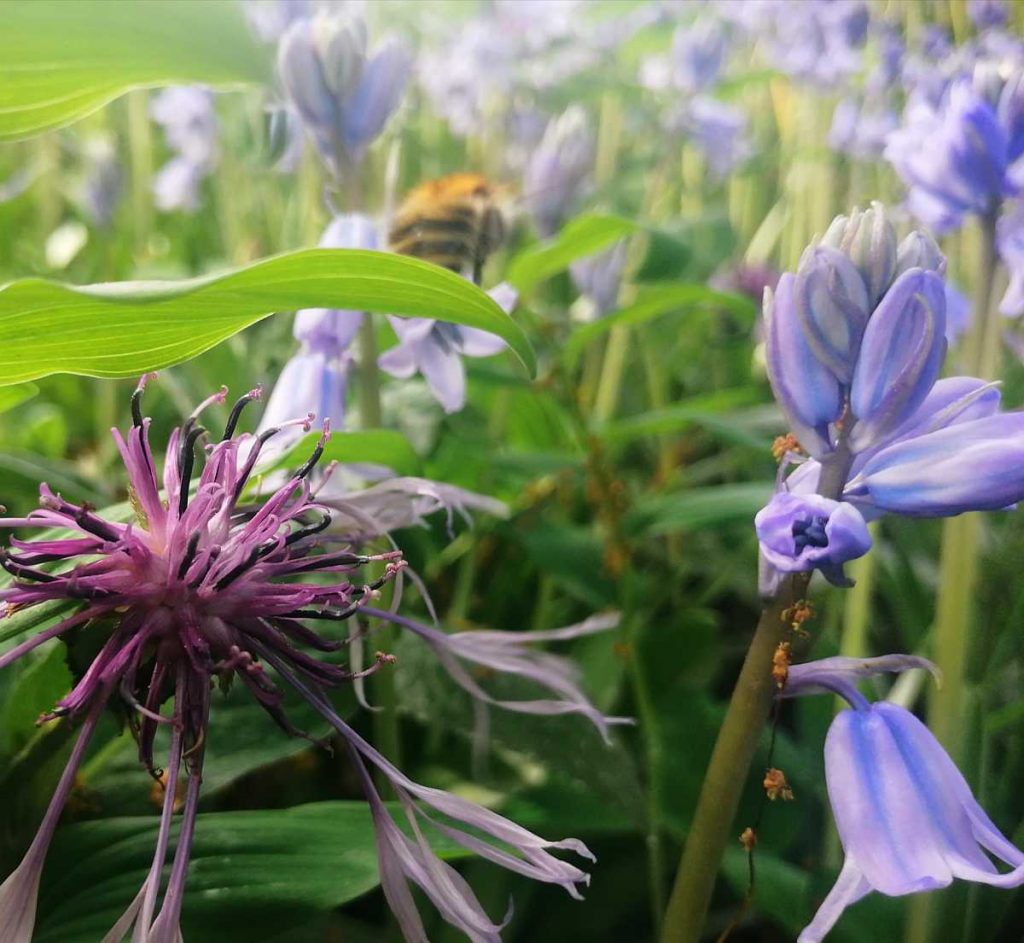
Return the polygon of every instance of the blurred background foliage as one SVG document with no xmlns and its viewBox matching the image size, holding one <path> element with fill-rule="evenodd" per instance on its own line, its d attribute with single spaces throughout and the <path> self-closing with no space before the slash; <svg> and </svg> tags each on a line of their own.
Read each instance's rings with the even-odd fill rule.
<svg viewBox="0 0 1024 943">
<path fill-rule="evenodd" d="M 769 445 L 783 429 L 758 361 L 758 300 L 742 291 L 744 271 L 794 268 L 802 249 L 836 214 L 875 199 L 898 205 L 903 189 L 885 162 L 851 156 L 827 145 L 833 112 L 882 56 L 876 24 L 889 23 L 914 48 L 932 28 L 962 42 L 974 33 L 962 0 L 870 2 L 872 24 L 859 66 L 832 87 L 788 73 L 766 55 L 757 36 L 730 26 L 727 62 L 714 94 L 745 115 L 750 154 L 724 174 L 711 173 L 708 154 L 666 119 L 681 95 L 640 80 L 646 64 L 670 53 L 675 29 L 743 4 L 593 2 L 564 4 L 380 0 L 360 5 L 373 37 L 395 31 L 413 45 L 423 72 L 463 69 L 456 40 L 480 22 L 493 31 L 504 14 L 538 39 L 514 75 L 474 61 L 468 83 L 490 88 L 473 128 L 453 127 L 422 75 L 366 161 L 360 202 L 376 213 L 426 177 L 474 169 L 515 188 L 531 143 L 514 132 L 515 120 L 585 107 L 598 143 L 591 188 L 558 236 L 541 241 L 519 209 L 510 240 L 488 263 L 485 286 L 507 278 L 523 291 L 515 318 L 533 340 L 541 366 L 532 382 L 509 355 L 467 362 L 469 393 L 465 409 L 445 416 L 419 381 L 388 382 L 382 423 L 408 437 L 424 476 L 503 499 L 512 515 L 398 532 L 394 537 L 427 585 L 445 627 L 549 628 L 610 608 L 624 612 L 620 630 L 573 644 L 588 692 L 602 709 L 637 717 L 608 747 L 580 719 L 493 714 L 488 756 L 473 756 L 470 704 L 413 642 L 396 647 L 403 763 L 413 779 L 470 794 L 543 834 L 581 836 L 599 856 L 585 904 L 470 860 L 464 871 L 493 914 L 516 898 L 507 940 L 651 941 L 726 699 L 758 613 L 753 515 L 771 491 L 776 468 Z M 155 91 L 135 88 L 70 125 L 0 146 L 0 279 L 42 277 L 75 283 L 193 277 L 316 243 L 330 217 L 322 169 L 310 147 L 285 173 L 266 110 L 282 97 L 273 77 L 273 47 L 233 3 L 109 4 L 159 18 L 184 16 L 194 55 L 167 65 L 164 80 L 246 84 L 216 94 L 216 159 L 200 185 L 195 211 L 162 211 L 154 204 L 154 176 L 173 155 L 150 113 Z M 190 942 L 398 939 L 378 889 L 371 826 L 345 758 L 279 734 L 237 690 L 215 704 L 203 807 L 184 915 Z M 96 941 L 130 897 L 148 863 L 160 799 L 113 715 L 82 772 L 44 876 L 39 941 Z M 832 884 L 841 859 L 823 787 L 822 742 L 835 705 L 825 697 L 801 699 L 781 710 L 774 763 L 787 771 L 796 801 L 766 806 L 755 775 L 749 785 L 738 822 L 760 821 L 754 897 L 732 940 L 792 940 Z M 125 421 L 131 382 L 58 375 L 0 393 L 0 499 L 14 513 L 35 506 L 39 481 L 99 507 L 123 500 L 125 485 L 107 429 Z M 986 519 L 984 569 L 976 600 L 992 661 L 970 666 L 971 711 L 965 774 L 998 826 L 1024 838 L 1024 634 L 1024 523 L 1011 514 Z M 817 654 L 930 650 L 940 526 L 888 517 L 877 525 L 864 617 L 833 589 L 815 590 Z M 0 863 L 12 867 L 30 838 L 69 748 L 64 730 L 34 723 L 69 687 L 65 649 L 51 647 L 0 675 Z M 165 429 L 223 383 L 238 391 L 273 382 L 295 349 L 289 313 L 263 321 L 168 372 L 146 405 Z M 950 940 L 1019 940 L 1024 896 L 975 886 L 947 891 Z M 619 238 L 628 240 L 626 271 L 614 311 L 601 320 L 584 320 L 568 263 Z M 832 935 L 838 941 L 900 939 L 908 903 L 873 895 L 852 909 Z M 714 901 L 709 940 L 734 920 L 748 887 L 747 858 L 737 842 Z M 977 236 L 969 227 L 943 244 L 955 280 L 969 290 Z M 1016 407 L 1024 394 L 1024 370 L 1006 357 L 1004 400 Z M 611 43 L 594 40 L 609 25 L 642 14 L 636 28 Z M 432 940 L 454 939 L 452 930 L 428 915 Z M 376 319 L 379 347 L 395 343 L 386 319 Z M 346 710 L 368 731 L 373 719 L 352 702 Z M 222 51 L 243 75 L 209 66 Z"/>
</svg>

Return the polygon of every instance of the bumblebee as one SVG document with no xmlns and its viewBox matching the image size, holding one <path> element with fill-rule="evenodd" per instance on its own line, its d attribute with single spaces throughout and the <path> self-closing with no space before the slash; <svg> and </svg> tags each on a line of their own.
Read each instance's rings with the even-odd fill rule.
<svg viewBox="0 0 1024 943">
<path fill-rule="evenodd" d="M 391 251 L 420 258 L 467 276 L 479 285 L 486 258 L 504 241 L 507 231 L 506 217 L 502 205 L 504 194 L 502 187 L 475 173 L 457 173 L 422 183 L 409 192 L 396 213 L 389 232 L 388 243 Z"/>
</svg>

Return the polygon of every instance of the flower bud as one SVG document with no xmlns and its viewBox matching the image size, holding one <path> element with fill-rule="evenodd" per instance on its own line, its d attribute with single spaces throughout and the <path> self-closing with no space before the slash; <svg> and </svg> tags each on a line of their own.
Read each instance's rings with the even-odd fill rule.
<svg viewBox="0 0 1024 943">
<path fill-rule="evenodd" d="M 818 357 L 810 346 L 794 301 L 795 276 L 788 273 L 781 277 L 775 292 L 765 291 L 766 366 L 774 394 L 785 414 L 792 431 L 809 454 L 819 458 L 832 450 L 828 426 L 840 417 L 843 409 L 843 397 L 838 378 Z"/>
<path fill-rule="evenodd" d="M 850 399 L 851 411 L 857 421 L 850 434 L 850 444 L 854 451 L 859 451 L 876 442 L 911 416 L 931 390 L 938 376 L 945 353 L 945 294 L 943 280 L 936 273 L 914 268 L 903 273 L 892 286 L 874 312 L 865 330 L 851 388 Z"/>
<path fill-rule="evenodd" d="M 911 268 L 918 268 L 944 275 L 946 268 L 946 260 L 934 239 L 925 232 L 915 230 L 906 236 L 899 245 L 896 258 L 896 276 L 900 275 Z"/>
<path fill-rule="evenodd" d="M 843 252 L 851 261 L 863 278 L 868 294 L 869 309 L 876 305 L 893 280 L 896 269 L 896 238 L 894 228 L 887 218 L 884 206 L 875 201 L 867 211 L 854 210 L 849 217 L 839 216 L 835 218 L 822 239 L 822 244 Z"/>
<path fill-rule="evenodd" d="M 365 23 L 357 18 L 339 18 L 321 14 L 312 21 L 311 37 L 326 85 L 334 95 L 344 98 L 356 87 L 361 78 L 367 57 L 367 34 Z"/>
<path fill-rule="evenodd" d="M 818 245 L 805 253 L 794 282 L 794 300 L 800 323 L 805 333 L 807 342 L 816 357 L 844 384 L 849 384 L 870 312 L 870 303 L 863 278 L 845 254 L 833 248 Z"/>
</svg>

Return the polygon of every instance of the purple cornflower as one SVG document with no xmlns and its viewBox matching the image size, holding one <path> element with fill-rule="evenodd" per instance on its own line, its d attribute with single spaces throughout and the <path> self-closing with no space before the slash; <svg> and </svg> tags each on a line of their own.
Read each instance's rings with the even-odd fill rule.
<svg viewBox="0 0 1024 943">
<path fill-rule="evenodd" d="M 108 519 L 41 486 L 41 507 L 24 517 L 0 519 L 0 527 L 66 530 L 71 535 L 12 540 L 0 563 L 15 579 L 0 595 L 5 612 L 56 600 L 75 604 L 77 611 L 0 655 L 0 667 L 77 627 L 98 634 L 99 652 L 72 689 L 47 717 L 81 723 L 78 738 L 39 830 L 23 860 L 0 888 L 0 925 L 10 943 L 31 941 L 37 890 L 46 852 L 99 718 L 107 705 L 116 699 L 128 706 L 142 764 L 155 775 L 154 744 L 159 727 L 170 727 L 165 796 L 152 867 L 112 933 L 118 938 L 130 932 L 150 943 L 171 943 L 180 938 L 179 921 L 197 812 L 211 706 L 211 682 L 242 683 L 286 733 L 301 735 L 282 710 L 283 694 L 268 670 L 312 704 L 347 742 L 362 776 L 378 833 L 383 885 L 409 940 L 422 940 L 404 877 L 422 885 L 446 919 L 461 928 L 477 928 L 477 939 L 495 939 L 470 888 L 434 855 L 415 824 L 416 848 L 404 846 L 364 771 L 366 759 L 391 781 L 409 817 L 432 822 L 427 808 L 474 829 L 473 835 L 443 822 L 433 823 L 442 833 L 511 870 L 566 887 L 575 896 L 588 875 L 549 853 L 553 847 L 589 854 L 579 841 L 549 842 L 464 799 L 418 785 L 388 763 L 335 714 L 325 690 L 366 676 L 394 660 L 381 653 L 366 670 L 335 665 L 306 652 L 331 652 L 353 643 L 307 628 L 306 621 L 341 622 L 362 609 L 423 636 L 446 662 L 457 657 L 521 674 L 555 694 L 551 701 L 488 702 L 529 713 L 580 713 L 606 728 L 555 656 L 520 652 L 524 638 L 507 639 L 503 633 L 466 633 L 467 638 L 451 637 L 383 610 L 364 608 L 404 566 L 400 552 L 364 553 L 346 536 L 326 536 L 333 514 L 308 483 L 328 437 L 327 427 L 309 459 L 261 503 L 245 490 L 262 449 L 281 429 L 235 435 L 244 406 L 260 396 L 258 390 L 246 394 L 232 408 L 222 437 L 205 446 L 205 464 L 196 476 L 196 448 L 208 435 L 198 421 L 206 406 L 225 401 L 226 389 L 208 398 L 170 437 L 162 475 L 158 474 L 140 404 L 148 374 L 132 396 L 133 425 L 126 435 L 113 433 L 127 470 L 133 519 L 128 524 Z M 181 771 L 187 779 L 179 836 L 165 889 L 162 880 Z M 582 627 L 535 635 L 536 639 L 571 637 L 599 629 Z M 374 580 L 360 578 L 360 569 L 371 564 L 383 568 Z M 308 429 L 312 416 L 291 423 Z M 306 574 L 320 574 L 321 582 L 306 582 Z M 161 710 L 173 694 L 171 713 Z"/>
<path fill-rule="evenodd" d="M 293 333 L 301 346 L 285 365 L 274 387 L 261 422 L 261 429 L 276 426 L 290 418 L 311 412 L 318 416 L 329 419 L 336 428 L 344 426 L 348 374 L 352 361 L 351 347 L 365 315 L 358 311 L 316 308 L 296 312 Z M 348 249 L 376 249 L 378 244 L 378 228 L 376 223 L 364 214 L 354 213 L 335 216 L 324 232 L 318 245 L 323 248 Z M 284 436 L 282 442 L 292 437 Z"/>
<path fill-rule="evenodd" d="M 847 908 L 873 890 L 889 896 L 901 896 L 946 887 L 956 878 L 1002 887 L 1016 887 L 1024 883 L 1024 854 L 1003 835 L 977 802 L 963 776 L 931 732 L 910 711 L 889 702 L 869 703 L 857 690 L 856 681 L 883 672 L 897 672 L 913 668 L 935 669 L 927 660 L 899 654 L 870 659 L 836 657 L 791 667 L 782 696 L 788 697 L 825 692 L 840 694 L 854 709 L 841 711 L 832 723 L 825 742 L 825 766 L 828 794 L 846 859 L 835 885 L 797 943 L 821 943 Z M 1007 864 L 1012 870 L 1000 874 L 991 857 Z"/>
<path fill-rule="evenodd" d="M 284 87 L 329 170 L 339 179 L 349 174 L 360 164 L 368 146 L 378 137 L 400 104 L 412 64 L 411 56 L 405 45 L 394 39 L 386 40 L 372 55 L 368 55 L 366 26 L 361 20 L 319 14 L 312 19 L 300 19 L 291 25 L 281 39 L 278 51 L 278 70 Z"/>
<path fill-rule="evenodd" d="M 554 235 L 574 209 L 588 183 L 595 155 L 595 142 L 586 113 L 581 106 L 575 105 L 550 122 L 540 142 L 528 162 L 523 179 L 523 200 L 540 235 L 546 238 Z"/>
<path fill-rule="evenodd" d="M 762 592 L 772 594 L 782 572 L 823 567 L 831 580 L 842 579 L 835 566 L 864 552 L 860 527 L 844 515 L 834 549 L 824 528 L 812 550 L 795 540 L 807 531 L 808 499 L 814 495 L 855 508 L 866 521 L 887 512 L 916 516 L 951 516 L 965 511 L 1003 509 L 1024 498 L 1024 413 L 999 413 L 999 392 L 990 384 L 967 376 L 937 380 L 946 348 L 945 262 L 933 240 L 921 233 L 912 233 L 898 245 L 883 207 L 876 203 L 870 210 L 835 219 L 820 243 L 806 250 L 796 274 L 783 274 L 774 294 L 766 294 L 766 356 L 769 377 L 778 402 L 808 458 L 787 478 L 783 477 L 794 456 L 787 456 L 780 470 L 779 493 L 759 516 L 762 557 Z M 830 503 L 821 517 L 831 521 L 838 512 Z"/>
<path fill-rule="evenodd" d="M 167 88 L 154 98 L 149 109 L 152 119 L 163 128 L 167 144 L 176 155 L 157 172 L 153 182 L 155 201 L 158 208 L 165 211 L 180 210 L 191 213 L 199 209 L 199 188 L 202 182 L 214 169 L 219 158 L 219 140 L 220 126 L 214 109 L 212 93 L 208 89 L 197 86 Z"/>
<path fill-rule="evenodd" d="M 425 318 L 388 318 L 400 342 L 381 355 L 378 362 L 381 369 L 393 376 L 406 379 L 420 372 L 435 397 L 447 413 L 457 412 L 465 405 L 466 379 L 462 356 L 481 357 L 492 356 L 505 348 L 505 342 L 487 331 Z M 488 293 L 509 314 L 517 302 L 517 293 L 503 282 Z"/>
</svg>

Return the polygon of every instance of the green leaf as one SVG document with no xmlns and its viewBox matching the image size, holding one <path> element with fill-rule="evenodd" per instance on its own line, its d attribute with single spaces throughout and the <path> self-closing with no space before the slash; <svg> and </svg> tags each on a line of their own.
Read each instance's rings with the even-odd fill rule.
<svg viewBox="0 0 1024 943">
<path fill-rule="evenodd" d="M 246 23 L 240 3 L 207 3 L 158 0 L 115 2 L 108 0 L 3 0 L 0 11 L 0 140 L 21 138 L 65 125 L 94 111 L 133 88 L 182 83 L 202 83 L 219 87 L 266 81 L 269 58 L 256 41 Z"/>
<path fill-rule="evenodd" d="M 186 892 L 183 919 L 184 937 L 194 943 L 222 943 L 224 928 L 237 922 L 247 929 L 242 938 L 255 942 L 280 933 L 291 921 L 299 921 L 364 894 L 379 883 L 373 824 L 365 802 L 321 802 L 282 810 L 202 814 L 198 817 Z M 36 943 L 94 943 L 106 933 L 135 896 L 150 866 L 157 833 L 158 816 L 112 818 L 77 824 L 60 830 L 50 853 L 40 901 Z"/>
<path fill-rule="evenodd" d="M 39 391 L 38 387 L 32 383 L 22 383 L 0 388 L 0 413 L 4 413 L 21 405 L 25 402 L 35 397 Z"/>
<path fill-rule="evenodd" d="M 13 383 L 62 372 L 109 378 L 132 376 L 187 360 L 275 311 L 324 307 L 433 318 L 487 330 L 503 338 L 531 373 L 534 368 L 533 352 L 523 331 L 491 298 L 464 278 L 437 266 L 397 254 L 358 250 L 307 249 L 272 257 L 232 271 L 176 282 L 122 282 L 78 287 L 37 279 L 18 280 L 0 288 L 0 384 Z"/>
<path fill-rule="evenodd" d="M 594 430 L 605 441 L 628 441 L 643 437 L 677 433 L 693 425 L 702 426 L 733 425 L 736 417 L 733 411 L 737 408 L 756 402 L 762 398 L 762 392 L 755 387 L 750 386 L 717 391 L 692 397 L 664 408 L 650 411 L 601 424 Z M 766 444 L 762 437 L 755 441 L 763 448 Z"/>
<path fill-rule="evenodd" d="M 691 489 L 675 494 L 650 497 L 638 503 L 627 519 L 627 527 L 631 532 L 652 535 L 692 530 L 742 519 L 752 519 L 755 513 L 767 503 L 772 493 L 771 482 L 731 484 Z"/>
<path fill-rule="evenodd" d="M 575 260 L 601 251 L 620 239 L 631 234 L 641 227 L 638 223 L 618 216 L 593 214 L 581 216 L 564 227 L 555 239 L 527 249 L 515 257 L 509 264 L 507 280 L 520 291 L 526 292 L 540 282 L 566 269 Z"/>
<path fill-rule="evenodd" d="M 418 457 L 407 439 L 399 431 L 388 429 L 372 429 L 360 431 L 344 431 L 332 432 L 321 459 L 321 467 L 332 461 L 343 463 L 367 463 L 385 466 L 391 469 L 399 476 L 416 475 L 421 472 L 421 465 Z M 319 431 L 307 435 L 276 460 L 269 471 L 302 464 L 313 451 L 320 437 Z"/>
<path fill-rule="evenodd" d="M 564 348 L 564 356 L 569 363 L 573 363 L 586 346 L 618 325 L 635 326 L 673 311 L 684 311 L 699 307 L 716 307 L 742 317 L 752 318 L 755 312 L 754 304 L 745 297 L 715 291 L 701 284 L 671 284 L 649 288 L 642 292 L 635 303 L 603 318 L 577 328 L 570 337 Z"/>
</svg>

